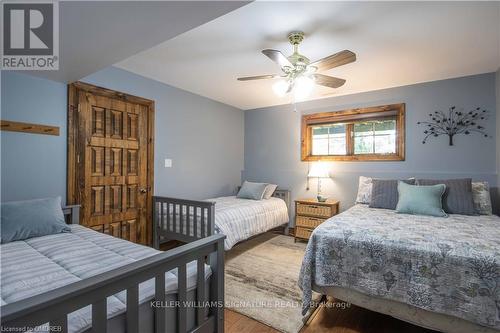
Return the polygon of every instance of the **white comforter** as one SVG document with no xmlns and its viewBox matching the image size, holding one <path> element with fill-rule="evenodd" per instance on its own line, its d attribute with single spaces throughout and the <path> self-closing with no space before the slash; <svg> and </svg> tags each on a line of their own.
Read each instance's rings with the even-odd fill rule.
<svg viewBox="0 0 500 333">
<path fill-rule="evenodd" d="M 284 224 L 289 221 L 288 209 L 284 200 L 274 197 L 264 200 L 253 200 L 237 198 L 234 196 L 209 199 L 209 201 L 215 201 L 215 226 L 216 232 L 226 235 L 225 244 L 225 250 L 229 250 L 237 243 L 264 232 Z"/>
</svg>

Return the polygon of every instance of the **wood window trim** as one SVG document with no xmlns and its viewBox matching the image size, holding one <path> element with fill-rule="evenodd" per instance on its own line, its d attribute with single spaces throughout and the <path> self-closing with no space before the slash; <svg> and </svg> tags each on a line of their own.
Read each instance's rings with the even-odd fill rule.
<svg viewBox="0 0 500 333">
<path fill-rule="evenodd" d="M 325 112 L 306 115 L 302 115 L 301 130 L 301 160 L 304 161 L 405 161 L 405 103 L 394 104 L 363 108 L 352 109 L 332 112 Z M 391 116 L 396 117 L 396 153 L 392 154 L 353 154 L 353 148 L 352 137 L 346 134 L 346 141 L 348 149 L 347 155 L 312 155 L 312 127 L 316 125 L 329 124 L 337 122 L 347 122 L 349 121 L 383 117 Z M 352 126 L 351 123 L 346 126 Z"/>
<path fill-rule="evenodd" d="M 79 176 L 78 174 L 79 170 L 75 166 L 77 163 L 77 147 L 78 141 L 75 135 L 78 125 L 78 91 L 83 91 L 111 98 L 121 99 L 127 102 L 143 105 L 148 108 L 148 114 L 147 137 L 148 142 L 147 159 L 148 164 L 147 175 L 147 179 L 148 189 L 151 195 L 149 195 L 146 204 L 146 208 L 149 220 L 146 226 L 147 241 L 148 245 L 152 245 L 152 230 L 153 208 L 154 180 L 154 143 L 155 121 L 155 101 L 119 92 L 105 88 L 78 81 L 68 84 L 68 107 L 67 130 L 68 139 L 67 152 L 67 204 L 73 204 L 77 203 L 77 194 L 79 186 L 78 182 Z"/>
</svg>

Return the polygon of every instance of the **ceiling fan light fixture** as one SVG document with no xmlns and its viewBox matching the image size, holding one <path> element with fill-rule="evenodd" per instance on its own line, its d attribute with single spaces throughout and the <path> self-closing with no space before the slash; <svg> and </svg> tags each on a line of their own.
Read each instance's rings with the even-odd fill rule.
<svg viewBox="0 0 500 333">
<path fill-rule="evenodd" d="M 304 100 L 308 98 L 312 92 L 315 84 L 313 79 L 307 76 L 300 76 L 295 80 L 294 85 L 294 98 L 296 101 L 300 101 Z"/>
<path fill-rule="evenodd" d="M 279 97 L 284 97 L 287 93 L 290 85 L 288 81 L 284 80 L 279 80 L 273 84 L 272 88 L 275 94 Z"/>
<path fill-rule="evenodd" d="M 280 66 L 282 73 L 278 74 L 262 75 L 238 78 L 239 81 L 243 81 L 282 78 L 282 79 L 273 84 L 272 88 L 275 94 L 280 97 L 284 97 L 287 93 L 292 93 L 292 101 L 302 101 L 307 99 L 313 91 L 315 85 L 318 85 L 334 89 L 339 88 L 345 84 L 346 80 L 339 78 L 322 74 L 317 72 L 329 70 L 333 68 L 348 64 L 356 61 L 356 54 L 348 50 L 344 50 L 328 56 L 313 62 L 299 52 L 298 48 L 304 37 L 304 33 L 299 31 L 294 31 L 287 36 L 293 47 L 293 53 L 287 57 L 279 50 L 271 49 L 261 50 L 264 55 Z"/>
</svg>

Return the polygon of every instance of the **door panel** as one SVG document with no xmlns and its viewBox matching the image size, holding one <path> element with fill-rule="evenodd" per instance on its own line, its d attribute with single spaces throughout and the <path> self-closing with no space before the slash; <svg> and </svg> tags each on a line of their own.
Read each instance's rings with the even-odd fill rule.
<svg viewBox="0 0 500 333">
<path fill-rule="evenodd" d="M 70 113 L 70 123 L 76 133 L 69 133 L 70 145 L 72 137 L 74 146 L 76 170 L 69 170 L 68 175 L 76 178 L 76 182 L 68 181 L 68 203 L 81 203 L 82 209 L 81 224 L 111 235 L 147 245 L 151 241 L 148 232 L 148 223 L 151 223 L 149 210 L 151 198 L 152 173 L 151 152 L 152 139 L 148 138 L 151 132 L 151 111 L 150 106 L 124 99 L 120 93 L 115 97 L 111 94 L 100 95 L 94 91 L 76 89 L 69 98 L 77 101 L 77 112 Z M 71 194 L 72 186 L 76 187 L 76 193 Z M 69 157 L 68 163 L 74 159 Z"/>
</svg>

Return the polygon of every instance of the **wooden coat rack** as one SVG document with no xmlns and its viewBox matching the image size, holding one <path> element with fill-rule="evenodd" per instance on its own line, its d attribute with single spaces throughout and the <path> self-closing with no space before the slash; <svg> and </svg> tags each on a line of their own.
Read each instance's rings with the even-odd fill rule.
<svg viewBox="0 0 500 333">
<path fill-rule="evenodd" d="M 5 131 L 22 132 L 26 133 L 39 134 L 59 136 L 60 132 L 59 127 L 28 123 L 3 120 L 0 120 L 0 129 Z"/>
</svg>

